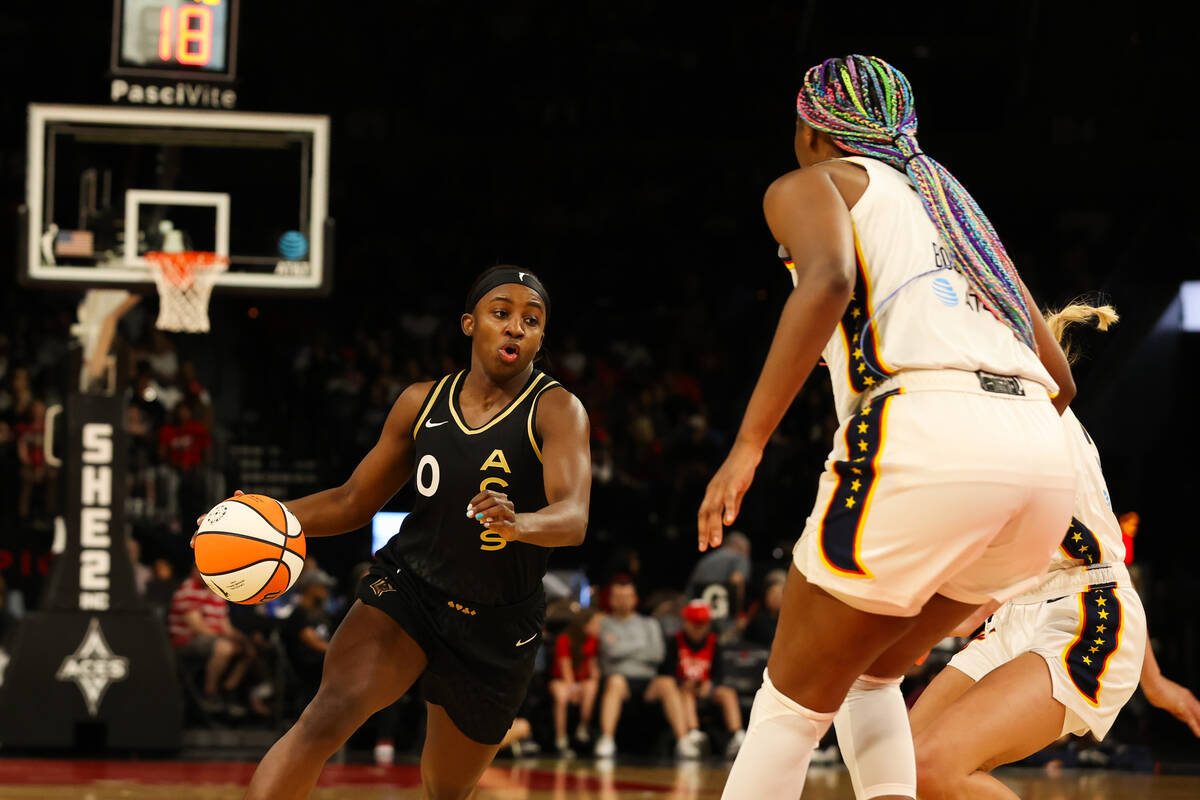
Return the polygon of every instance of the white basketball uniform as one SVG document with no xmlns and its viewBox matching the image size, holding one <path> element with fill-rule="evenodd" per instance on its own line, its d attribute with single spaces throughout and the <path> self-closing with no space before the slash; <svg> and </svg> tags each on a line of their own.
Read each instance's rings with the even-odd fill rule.
<svg viewBox="0 0 1200 800">
<path fill-rule="evenodd" d="M 1011 597 L 1036 585 L 1070 518 L 1076 478 L 1061 421 L 1048 399 L 1058 389 L 1034 352 L 980 304 L 965 277 L 952 268 L 953 258 L 906 175 L 874 159 L 852 157 L 869 174 L 869 187 L 851 210 L 857 258 L 856 285 L 846 312 L 822 354 L 829 368 L 840 426 L 820 480 L 815 505 L 793 554 L 795 564 L 808 580 L 863 611 L 902 616 L 916 615 L 935 592 L 974 605 Z M 786 267 L 795 268 L 781 248 Z"/>
<path fill-rule="evenodd" d="M 1025 652 L 1036 652 L 1046 660 L 1052 679 L 1052 695 L 1067 708 L 1062 733 L 1081 734 L 1089 730 L 1102 740 L 1138 685 L 1146 646 L 1147 629 L 1143 607 L 1124 565 L 1125 551 L 1118 522 L 1112 512 L 1097 449 L 1081 424 L 1068 409 L 1064 416 L 1079 475 L 1073 519 L 1052 560 L 1049 572 L 1037 588 L 1004 604 L 985 624 L 984 631 L 948 663 L 975 681 Z"/>
</svg>

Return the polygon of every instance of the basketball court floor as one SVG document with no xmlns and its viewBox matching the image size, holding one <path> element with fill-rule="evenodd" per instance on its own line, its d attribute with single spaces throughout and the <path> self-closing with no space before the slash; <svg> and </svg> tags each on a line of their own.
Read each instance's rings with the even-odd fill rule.
<svg viewBox="0 0 1200 800">
<path fill-rule="evenodd" d="M 37 759 L 0 759 L 0 800 L 160 800 L 164 798 L 206 800 L 240 800 L 255 765 L 247 763 L 88 761 Z M 605 765 L 591 761 L 526 761 L 493 765 L 485 775 L 475 800 L 614 800 L 628 798 L 687 800 L 719 797 L 728 765 L 689 763 L 668 767 Z M 996 772 L 1024 800 L 1194 800 L 1200 796 L 1200 777 L 1132 774 L 1106 771 L 1063 771 L 1055 775 L 1043 769 L 1009 769 Z M 421 797 L 419 768 L 412 764 L 385 767 L 330 764 L 325 770 L 312 800 L 405 800 Z M 844 767 L 810 769 L 804 797 L 813 800 L 841 800 L 854 797 Z"/>
</svg>

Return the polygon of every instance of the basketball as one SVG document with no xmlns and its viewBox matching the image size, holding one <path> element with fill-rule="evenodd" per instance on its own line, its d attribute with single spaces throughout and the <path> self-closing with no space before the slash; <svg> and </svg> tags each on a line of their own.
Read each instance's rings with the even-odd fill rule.
<svg viewBox="0 0 1200 800">
<path fill-rule="evenodd" d="M 266 602 L 284 593 L 295 583 L 303 568 L 307 544 L 298 520 L 281 502 L 263 495 L 247 494 L 227 499 L 211 509 L 197 531 L 194 552 L 196 565 L 204 581 L 213 592 L 227 601 L 248 605 Z"/>
</svg>

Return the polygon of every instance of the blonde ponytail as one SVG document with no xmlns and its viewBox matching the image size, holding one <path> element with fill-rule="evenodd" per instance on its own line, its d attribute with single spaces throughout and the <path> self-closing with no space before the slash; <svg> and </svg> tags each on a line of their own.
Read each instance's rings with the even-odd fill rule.
<svg viewBox="0 0 1200 800">
<path fill-rule="evenodd" d="M 1119 316 L 1111 305 L 1094 306 L 1083 303 L 1073 303 L 1058 311 L 1045 313 L 1045 319 L 1052 333 L 1062 346 L 1069 363 L 1075 363 L 1077 356 L 1065 335 L 1069 327 L 1076 324 L 1090 324 L 1102 331 L 1106 331 L 1111 325 L 1119 320 Z"/>
</svg>

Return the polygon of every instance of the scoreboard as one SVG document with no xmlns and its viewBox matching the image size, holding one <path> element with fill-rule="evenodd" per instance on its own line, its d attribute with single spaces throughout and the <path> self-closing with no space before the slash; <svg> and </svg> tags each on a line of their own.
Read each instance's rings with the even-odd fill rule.
<svg viewBox="0 0 1200 800">
<path fill-rule="evenodd" d="M 235 74 L 238 0 L 114 0 L 112 74 L 138 78 L 195 79 L 206 81 L 233 81 Z"/>
</svg>

